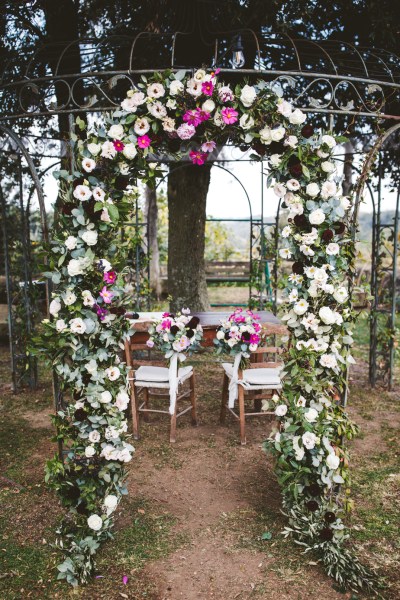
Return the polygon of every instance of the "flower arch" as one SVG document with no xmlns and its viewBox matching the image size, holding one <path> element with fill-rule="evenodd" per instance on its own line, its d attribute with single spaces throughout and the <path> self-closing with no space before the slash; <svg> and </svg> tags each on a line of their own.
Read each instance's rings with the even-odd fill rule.
<svg viewBox="0 0 400 600">
<path fill-rule="evenodd" d="M 114 511 L 125 491 L 125 464 L 131 460 L 134 449 L 127 440 L 126 412 L 129 401 L 126 386 L 127 367 L 118 357 L 129 328 L 124 312 L 130 301 L 124 291 L 125 246 L 116 240 L 116 232 L 128 215 L 136 192 L 130 187 L 138 178 L 152 186 L 158 177 L 156 157 L 166 153 L 178 159 L 186 157 L 201 168 L 216 146 L 228 142 L 251 149 L 255 161 L 267 155 L 271 174 L 268 180 L 288 213 L 288 225 L 280 232 L 284 243 L 280 256 L 294 262 L 287 283 L 283 317 L 292 335 L 286 362 L 283 397 L 276 409 L 280 429 L 264 444 L 276 457 L 276 472 L 283 491 L 283 505 L 290 521 L 285 534 L 293 534 L 306 551 L 316 550 L 328 571 L 344 587 L 370 586 L 369 574 L 343 546 L 348 534 L 342 518 L 350 503 L 340 489 L 349 485 L 348 457 L 342 440 L 353 437 L 355 429 L 340 403 L 348 363 L 353 362 L 350 352 L 355 314 L 349 298 L 347 278 L 353 267 L 354 244 L 348 232 L 350 200 L 341 196 L 333 155 L 335 145 L 345 139 L 314 131 L 304 113 L 276 95 L 265 81 L 231 87 L 218 81 L 218 72 L 197 71 L 190 77 L 184 71 L 157 73 L 140 81 L 121 103 L 121 108 L 83 135 L 86 124 L 77 118 L 79 135 L 72 135 L 75 165 L 73 172 L 61 171 L 55 174 L 63 180 L 63 204 L 51 246 L 49 275 L 55 288 L 50 306 L 51 319 L 46 321 L 43 350 L 50 354 L 62 391 L 69 392 L 72 401 L 54 416 L 59 439 L 69 447 L 64 462 L 57 456 L 48 463 L 46 480 L 56 489 L 68 511 L 59 532 L 66 559 L 59 567 L 59 576 L 74 584 L 87 580 L 93 568 L 96 549 L 110 534 Z"/>
</svg>

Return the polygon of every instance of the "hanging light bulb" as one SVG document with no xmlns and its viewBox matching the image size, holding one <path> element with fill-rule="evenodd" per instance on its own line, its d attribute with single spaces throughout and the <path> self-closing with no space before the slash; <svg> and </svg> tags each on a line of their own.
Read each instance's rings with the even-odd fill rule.
<svg viewBox="0 0 400 600">
<path fill-rule="evenodd" d="M 243 67 L 245 63 L 245 57 L 243 51 L 243 47 L 240 33 L 234 37 L 232 45 L 233 54 L 232 59 L 232 65 L 234 69 L 237 69 Z"/>
</svg>

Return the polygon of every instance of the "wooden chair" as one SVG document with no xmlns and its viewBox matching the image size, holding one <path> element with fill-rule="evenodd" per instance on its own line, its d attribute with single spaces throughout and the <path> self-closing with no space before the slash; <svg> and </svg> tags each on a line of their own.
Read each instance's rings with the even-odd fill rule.
<svg viewBox="0 0 400 600">
<path fill-rule="evenodd" d="M 189 366 L 178 368 L 179 384 L 174 414 L 170 415 L 169 410 L 162 410 L 150 408 L 150 394 L 153 398 L 167 398 L 169 403 L 169 382 L 168 378 L 169 372 L 165 366 L 159 366 L 161 361 L 135 361 L 135 369 L 132 358 L 132 351 L 139 350 L 149 350 L 145 344 L 134 344 L 132 338 L 125 342 L 126 363 L 129 368 L 128 380 L 130 385 L 130 389 L 133 435 L 135 439 L 139 439 L 139 414 L 143 413 L 144 419 L 147 423 L 149 413 L 167 414 L 171 417 L 170 436 L 170 442 L 174 443 L 176 439 L 176 431 L 177 419 L 190 410 L 192 425 L 197 425 L 195 384 L 193 367 Z M 178 403 L 185 397 L 190 397 L 190 405 L 178 413 Z M 184 390 L 183 385 L 188 380 L 190 389 Z M 139 398 L 142 394 L 144 400 L 140 403 Z"/>
<path fill-rule="evenodd" d="M 229 408 L 228 404 L 229 390 L 229 385 L 233 372 L 233 365 L 229 363 L 221 363 L 224 370 L 220 417 L 220 424 L 225 423 L 227 409 L 231 412 L 234 417 L 239 421 L 241 442 L 242 446 L 246 444 L 245 423 L 246 417 L 253 416 L 260 416 L 273 415 L 274 412 L 261 410 L 262 400 L 271 399 L 274 394 L 279 394 L 282 388 L 280 376 L 280 371 L 282 367 L 282 363 L 276 361 L 277 356 L 283 352 L 283 349 L 273 346 L 260 347 L 255 351 L 251 353 L 251 361 L 248 369 L 238 371 L 238 403 L 239 413 L 235 412 L 234 408 Z M 252 399 L 256 408 L 252 411 L 245 412 L 245 390 Z M 270 355 L 274 355 L 274 361 L 264 361 L 265 355 Z"/>
</svg>

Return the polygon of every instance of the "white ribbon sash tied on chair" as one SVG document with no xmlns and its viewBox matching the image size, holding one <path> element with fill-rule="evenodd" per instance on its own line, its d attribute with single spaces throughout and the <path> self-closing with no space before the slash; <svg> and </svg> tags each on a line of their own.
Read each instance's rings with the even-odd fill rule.
<svg viewBox="0 0 400 600">
<path fill-rule="evenodd" d="M 240 351 L 235 357 L 234 364 L 233 362 L 232 376 L 230 380 L 229 387 L 229 399 L 228 404 L 229 408 L 234 408 L 234 404 L 238 397 L 238 374 L 240 363 L 242 358 L 242 354 Z"/>
<path fill-rule="evenodd" d="M 183 362 L 187 357 L 182 353 L 174 352 L 170 358 L 169 371 L 169 385 L 170 403 L 169 412 L 172 416 L 175 411 L 176 402 L 178 390 L 179 383 L 178 366 L 178 361 Z"/>
</svg>

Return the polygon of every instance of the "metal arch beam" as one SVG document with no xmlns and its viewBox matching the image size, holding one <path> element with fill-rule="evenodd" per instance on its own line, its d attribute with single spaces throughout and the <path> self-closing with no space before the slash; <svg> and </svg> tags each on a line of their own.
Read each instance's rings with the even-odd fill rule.
<svg viewBox="0 0 400 600">
<path fill-rule="evenodd" d="M 41 217 L 41 223 L 43 240 L 48 243 L 49 239 L 44 197 L 44 196 L 41 184 L 36 168 L 30 155 L 19 136 L 8 127 L 0 124 L 0 132 L 11 138 L 15 143 L 25 159 L 28 165 L 29 170 L 36 189 L 38 198 Z"/>
</svg>

